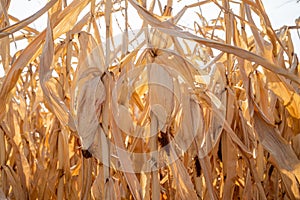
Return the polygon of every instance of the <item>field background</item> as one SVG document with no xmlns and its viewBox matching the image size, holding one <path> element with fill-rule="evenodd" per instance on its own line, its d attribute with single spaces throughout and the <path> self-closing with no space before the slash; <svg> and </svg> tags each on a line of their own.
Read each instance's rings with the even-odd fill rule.
<svg viewBox="0 0 300 200">
<path fill-rule="evenodd" d="M 299 16 L 294 16 L 297 2 L 257 1 L 242 0 L 238 1 L 189 1 L 129 0 L 121 1 L 73 0 L 31 1 L 18 5 L 18 1 L 7 1 L 0 3 L 0 172 L 0 199 L 241 199 L 300 199 L 300 88 L 300 73 L 297 55 L 300 51 L 298 30 L 300 25 Z M 154 168 L 147 169 L 139 165 L 148 162 L 152 152 L 159 152 Z M 152 131 L 156 132 L 155 136 L 144 139 L 137 137 L 138 132 L 147 135 Z M 127 156 L 139 154 L 146 155 L 141 162 Z M 162 87 L 150 85 L 151 81 L 172 88 L 171 92 Z M 124 154 L 114 146 L 122 148 L 130 154 Z M 181 145 L 167 146 L 172 140 Z M 156 69 L 155 64 L 166 67 Z M 120 95 L 113 95 L 114 88 Z M 142 67 L 147 64 L 154 67 Z"/>
</svg>

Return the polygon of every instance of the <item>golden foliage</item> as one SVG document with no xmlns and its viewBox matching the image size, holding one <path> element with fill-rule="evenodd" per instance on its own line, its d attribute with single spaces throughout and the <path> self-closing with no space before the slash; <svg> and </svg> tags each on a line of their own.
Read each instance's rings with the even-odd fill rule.
<svg viewBox="0 0 300 200">
<path fill-rule="evenodd" d="M 289 27 L 273 30 L 261 0 L 221 1 L 165 1 L 137 1 L 133 0 L 115 1 L 75 0 L 71 1 L 51 0 L 42 9 L 26 19 L 19 21 L 7 12 L 11 1 L 1 1 L 0 12 L 0 54 L 4 75 L 0 80 L 0 198 L 17 199 L 218 199 L 300 199 L 300 89 L 300 75 L 298 59 L 295 53 Z M 44 14 L 48 14 L 47 27 L 42 33 L 32 28 L 30 24 Z M 215 6 L 216 18 L 208 20 L 200 10 L 208 5 Z M 27 43 L 27 47 L 11 55 L 10 45 L 17 41 Z M 187 5 L 174 13 L 178 5 Z M 133 31 L 139 20 L 142 26 Z M 122 34 L 118 33 L 117 28 L 122 30 Z"/>
</svg>

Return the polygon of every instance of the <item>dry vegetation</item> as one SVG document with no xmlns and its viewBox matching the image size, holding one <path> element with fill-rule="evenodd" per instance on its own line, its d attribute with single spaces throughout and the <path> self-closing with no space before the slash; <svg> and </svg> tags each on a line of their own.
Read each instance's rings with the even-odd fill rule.
<svg viewBox="0 0 300 200">
<path fill-rule="evenodd" d="M 218 199 L 300 199 L 299 183 L 300 179 L 300 75 L 298 59 L 295 54 L 290 31 L 299 27 L 284 27 L 279 30 L 273 30 L 261 0 L 184 1 L 134 0 L 117 1 L 73 0 L 52 0 L 42 9 L 28 18 L 20 21 L 7 12 L 11 1 L 7 0 L 0 3 L 0 55 L 5 74 L 0 80 L 0 198 L 17 199 Z M 40 33 L 29 25 L 44 13 L 48 15 L 48 27 Z M 208 19 L 201 11 L 209 4 L 215 6 L 215 19 Z M 19 40 L 29 44 L 11 56 L 10 45 Z M 114 38 L 118 29 L 122 29 L 125 37 Z M 137 19 L 136 15 L 140 17 L 141 27 L 133 31 Z M 182 19 L 189 15 L 188 27 L 184 27 L 188 21 Z M 178 10 L 178 4 L 187 6 Z"/>
</svg>

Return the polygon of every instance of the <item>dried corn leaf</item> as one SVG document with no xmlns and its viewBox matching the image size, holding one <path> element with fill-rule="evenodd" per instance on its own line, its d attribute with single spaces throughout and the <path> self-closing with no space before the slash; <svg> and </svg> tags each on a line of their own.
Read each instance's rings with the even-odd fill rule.
<svg viewBox="0 0 300 200">
<path fill-rule="evenodd" d="M 197 2 L 169 1 L 141 1 L 51 0 L 29 18 L 19 20 L 14 16 L 9 1 L 0 1 L 0 68 L 4 70 L 0 83 L 0 198 L 11 199 L 167 199 L 299 199 L 299 132 L 300 128 L 299 105 L 299 78 L 298 59 L 294 51 L 298 50 L 291 36 L 296 27 L 286 26 L 274 31 L 261 1 L 205 1 Z M 47 29 L 41 32 L 33 28 L 31 23 L 47 12 L 49 16 Z M 16 52 L 10 47 L 16 42 L 18 48 Z M 21 49 L 18 43 L 24 43 L 25 48 Z M 207 9 L 212 17 L 207 17 Z"/>
<path fill-rule="evenodd" d="M 269 74 L 267 81 L 267 87 L 276 94 L 281 101 L 283 101 L 283 104 L 289 112 L 294 118 L 300 119 L 300 95 L 298 94 L 289 86 L 288 85 L 285 80 L 281 80 L 278 76 Z"/>
<path fill-rule="evenodd" d="M 285 139 L 281 137 L 276 129 L 265 121 L 259 114 L 260 113 L 255 112 L 254 117 L 254 127 L 261 143 L 267 151 L 269 151 L 276 163 L 282 175 L 285 186 L 291 198 L 295 198 L 295 199 L 299 198 L 300 193 L 299 192 L 299 188 L 300 172 L 299 174 L 300 166 L 300 162 L 295 153 Z"/>
</svg>

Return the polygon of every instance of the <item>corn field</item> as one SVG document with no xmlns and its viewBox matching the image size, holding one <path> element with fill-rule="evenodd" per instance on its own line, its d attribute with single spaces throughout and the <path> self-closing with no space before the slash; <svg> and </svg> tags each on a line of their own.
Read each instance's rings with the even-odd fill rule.
<svg viewBox="0 0 300 200">
<path fill-rule="evenodd" d="M 1 64 L 4 72 L 0 80 L 0 199 L 206 199 L 300 199 L 300 67 L 292 39 L 291 32 L 300 29 L 300 17 L 294 26 L 287 26 L 274 30 L 261 0 L 204 0 L 200 1 L 144 0 L 48 0 L 42 9 L 25 19 L 18 19 L 9 12 L 10 0 L 0 3 L 0 48 Z M 42 32 L 30 26 L 43 15 L 47 16 L 47 26 Z M 11 48 L 20 42 L 26 47 L 14 52 Z"/>
</svg>

